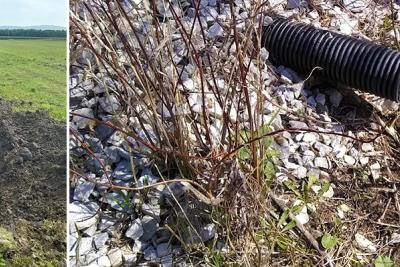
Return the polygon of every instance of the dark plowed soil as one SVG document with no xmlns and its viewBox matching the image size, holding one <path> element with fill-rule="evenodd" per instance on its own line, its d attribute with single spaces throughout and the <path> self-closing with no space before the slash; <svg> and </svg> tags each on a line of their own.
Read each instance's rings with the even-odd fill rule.
<svg viewBox="0 0 400 267">
<path fill-rule="evenodd" d="M 10 229 L 21 219 L 34 223 L 46 220 L 65 220 L 66 212 L 66 129 L 65 124 L 55 121 L 43 112 L 35 112 L 13 113 L 10 103 L 0 100 L 0 224 Z"/>
</svg>

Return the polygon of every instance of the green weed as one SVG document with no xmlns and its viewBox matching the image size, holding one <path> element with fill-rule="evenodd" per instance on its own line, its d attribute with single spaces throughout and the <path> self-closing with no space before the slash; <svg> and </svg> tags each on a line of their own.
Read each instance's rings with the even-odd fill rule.
<svg viewBox="0 0 400 267">
<path fill-rule="evenodd" d="M 59 252 L 66 250 L 66 239 L 65 222 L 46 220 L 38 227 L 31 226 L 28 222 L 21 220 L 16 225 L 16 230 L 20 237 L 16 237 L 18 240 L 18 244 L 13 245 L 11 256 L 9 259 L 0 254 L 0 267 L 4 266 L 23 267 L 27 266 L 38 267 L 50 267 L 63 266 L 65 262 L 65 252 Z"/>
</svg>

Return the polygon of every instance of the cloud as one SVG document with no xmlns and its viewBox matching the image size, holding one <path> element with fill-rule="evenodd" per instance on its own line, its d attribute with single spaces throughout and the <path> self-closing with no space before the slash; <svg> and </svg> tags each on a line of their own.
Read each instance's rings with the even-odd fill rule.
<svg viewBox="0 0 400 267">
<path fill-rule="evenodd" d="M 41 25 L 48 25 L 67 26 L 67 13 L 67 0 L 0 0 L 0 25 L 24 26 Z"/>
</svg>

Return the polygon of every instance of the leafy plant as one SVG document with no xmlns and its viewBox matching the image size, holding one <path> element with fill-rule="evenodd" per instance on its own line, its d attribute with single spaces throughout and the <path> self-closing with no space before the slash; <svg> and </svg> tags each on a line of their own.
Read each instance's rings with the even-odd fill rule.
<svg viewBox="0 0 400 267">
<path fill-rule="evenodd" d="M 326 249 L 333 249 L 331 248 L 335 247 L 338 242 L 338 238 L 334 235 L 328 234 L 330 233 L 325 233 L 322 238 L 321 242 L 322 246 Z"/>
<path fill-rule="evenodd" d="M 297 187 L 291 180 L 288 180 L 284 182 L 284 185 L 295 194 L 300 198 L 302 198 L 302 194 L 301 193 Z"/>
<path fill-rule="evenodd" d="M 311 173 L 308 175 L 308 179 L 307 188 L 309 191 L 313 185 L 317 183 L 318 179 L 317 175 L 313 173 Z"/>
<path fill-rule="evenodd" d="M 3 256 L 4 255 L 0 253 L 0 267 L 5 267 L 6 266 L 6 262 Z"/>
<path fill-rule="evenodd" d="M 324 193 L 328 192 L 328 191 L 330 187 L 331 186 L 329 182 L 324 182 L 322 186 L 318 193 L 319 195 L 323 195 Z"/>
<path fill-rule="evenodd" d="M 296 226 L 296 222 L 295 220 L 291 220 L 288 224 L 286 224 L 284 228 L 282 230 L 283 232 L 288 231 L 292 229 Z"/>
<path fill-rule="evenodd" d="M 388 256 L 384 256 L 380 255 L 382 256 L 378 256 L 374 263 L 374 266 L 377 267 L 394 267 L 394 262 Z"/>
<path fill-rule="evenodd" d="M 213 253 L 211 258 L 210 261 L 210 266 L 215 267 L 220 267 L 224 266 L 225 259 L 224 258 L 224 257 L 220 251 L 217 251 Z"/>
<path fill-rule="evenodd" d="M 119 192 L 119 194 L 120 198 L 114 197 L 111 198 L 118 204 L 116 205 L 120 206 L 123 210 L 127 210 L 131 208 L 131 204 L 132 194 L 133 196 L 132 192 Z"/>
</svg>

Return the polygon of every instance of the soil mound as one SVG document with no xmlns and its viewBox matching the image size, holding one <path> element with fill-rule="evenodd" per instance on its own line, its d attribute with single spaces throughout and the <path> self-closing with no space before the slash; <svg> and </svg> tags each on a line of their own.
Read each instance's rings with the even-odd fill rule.
<svg viewBox="0 0 400 267">
<path fill-rule="evenodd" d="M 12 113 L 11 104 L 0 100 L 0 225 L 11 226 L 19 219 L 23 219 L 33 223 L 42 221 L 46 219 L 52 220 L 63 219 L 66 215 L 66 135 L 65 124 L 55 121 L 44 112 L 36 112 Z"/>
</svg>

